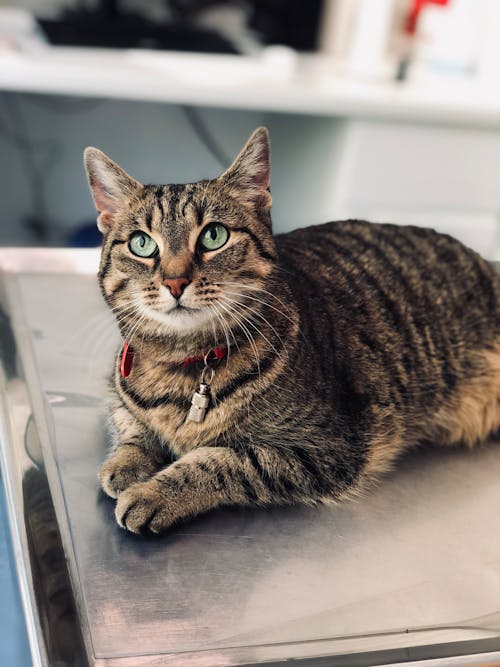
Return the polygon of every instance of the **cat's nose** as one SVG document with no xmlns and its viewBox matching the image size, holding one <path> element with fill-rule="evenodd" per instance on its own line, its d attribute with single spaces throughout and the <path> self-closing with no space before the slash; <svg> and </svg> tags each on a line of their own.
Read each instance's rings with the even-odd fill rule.
<svg viewBox="0 0 500 667">
<path fill-rule="evenodd" d="M 163 280 L 163 285 L 169 288 L 170 292 L 175 298 L 179 298 L 183 292 L 186 286 L 190 284 L 191 280 L 185 276 L 176 276 L 178 277 L 167 278 Z"/>
</svg>

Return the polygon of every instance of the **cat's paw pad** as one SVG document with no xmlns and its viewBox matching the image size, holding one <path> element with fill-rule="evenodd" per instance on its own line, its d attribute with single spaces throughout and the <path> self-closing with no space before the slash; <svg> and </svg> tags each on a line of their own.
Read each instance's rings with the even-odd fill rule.
<svg viewBox="0 0 500 667">
<path fill-rule="evenodd" d="M 133 451 L 133 448 L 125 448 L 117 450 L 116 454 L 102 464 L 99 474 L 99 478 L 102 488 L 106 494 L 112 498 L 117 498 L 122 492 L 133 484 L 149 479 L 155 472 L 154 468 L 138 450 Z"/>
<path fill-rule="evenodd" d="M 154 479 L 149 481 L 135 484 L 123 492 L 118 499 L 115 512 L 116 520 L 121 527 L 138 534 L 143 534 L 148 532 L 159 533 L 169 527 L 173 522 L 173 517 L 169 516 L 166 500 L 161 494 L 159 484 Z"/>
</svg>

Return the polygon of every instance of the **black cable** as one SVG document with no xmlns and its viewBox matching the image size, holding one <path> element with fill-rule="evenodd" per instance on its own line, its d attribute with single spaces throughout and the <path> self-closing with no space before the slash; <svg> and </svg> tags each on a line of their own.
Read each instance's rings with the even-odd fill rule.
<svg viewBox="0 0 500 667">
<path fill-rule="evenodd" d="M 181 105 L 182 110 L 192 128 L 202 143 L 225 170 L 231 163 L 231 161 L 209 131 L 195 108 L 190 106 Z"/>
</svg>

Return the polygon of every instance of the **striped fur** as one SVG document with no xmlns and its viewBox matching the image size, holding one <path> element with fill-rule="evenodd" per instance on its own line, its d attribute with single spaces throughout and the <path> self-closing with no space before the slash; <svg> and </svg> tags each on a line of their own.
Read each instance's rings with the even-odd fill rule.
<svg viewBox="0 0 500 667">
<path fill-rule="evenodd" d="M 499 280 L 484 260 L 452 238 L 427 229 L 374 224 L 353 220 L 316 226 L 275 237 L 271 236 L 268 132 L 257 130 L 228 171 L 217 179 L 184 185 L 142 186 L 97 149 L 87 149 L 86 164 L 104 238 L 99 280 L 105 300 L 115 311 L 123 335 L 137 350 L 131 375 L 122 379 L 117 366 L 113 382 L 115 445 L 99 474 L 104 491 L 117 500 L 117 523 L 133 532 L 160 532 L 179 521 L 226 504 L 257 505 L 330 502 L 358 493 L 392 465 L 402 451 L 424 441 L 474 445 L 500 426 L 500 333 Z M 230 352 L 214 376 L 212 404 L 202 424 L 185 421 L 192 394 L 198 383 L 201 365 L 181 366 L 180 359 L 223 344 Z M 202 230 L 213 221 L 226 225 L 231 237 L 220 250 L 201 252 L 197 240 Z M 158 255 L 147 260 L 134 256 L 127 245 L 132 232 L 145 231 L 158 243 Z M 162 281 L 181 274 L 191 280 L 179 300 L 189 311 L 171 310 L 176 303 Z"/>
</svg>

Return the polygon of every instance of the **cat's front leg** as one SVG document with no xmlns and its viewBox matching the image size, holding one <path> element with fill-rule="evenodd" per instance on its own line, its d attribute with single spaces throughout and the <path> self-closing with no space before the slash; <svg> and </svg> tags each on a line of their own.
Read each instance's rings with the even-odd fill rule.
<svg viewBox="0 0 500 667">
<path fill-rule="evenodd" d="M 116 508 L 116 519 L 120 526 L 136 533 L 152 532 L 158 533 L 183 520 L 225 505 L 262 505 L 301 502 L 310 503 L 329 497 L 333 498 L 341 494 L 347 485 L 345 479 L 336 479 L 335 473 L 312 456 L 296 450 L 285 454 L 269 447 L 248 447 L 237 449 L 226 447 L 201 447 L 184 456 L 146 482 L 134 484 L 119 496 Z"/>
<path fill-rule="evenodd" d="M 115 515 L 120 526 L 136 533 L 152 532 L 159 533 L 176 523 L 220 506 L 231 504 L 248 504 L 266 501 L 266 491 L 252 478 L 251 469 L 245 470 L 245 460 L 236 452 L 228 448 L 201 447 L 182 457 L 172 465 L 158 473 L 148 481 L 130 486 L 118 499 Z"/>
<path fill-rule="evenodd" d="M 131 414 L 129 410 L 120 403 L 111 410 L 111 417 L 114 443 L 109 455 L 101 467 L 99 473 L 99 478 L 103 491 L 112 498 L 116 498 L 127 488 L 132 484 L 150 479 L 157 471 L 165 466 L 168 458 L 151 432 Z"/>
</svg>

